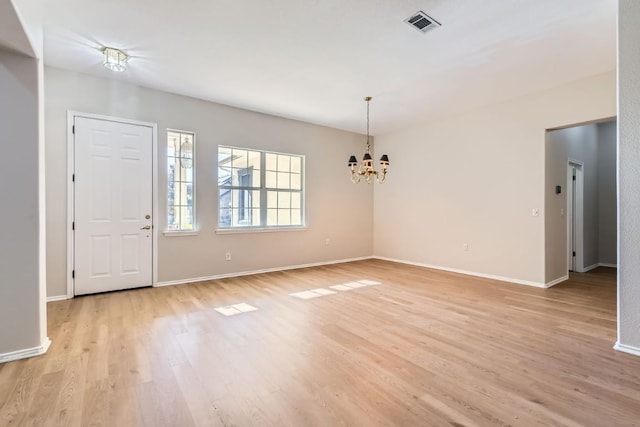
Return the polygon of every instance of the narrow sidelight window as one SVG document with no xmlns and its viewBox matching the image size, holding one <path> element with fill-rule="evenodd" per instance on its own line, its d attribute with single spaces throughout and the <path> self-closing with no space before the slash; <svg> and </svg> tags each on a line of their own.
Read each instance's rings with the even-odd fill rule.
<svg viewBox="0 0 640 427">
<path fill-rule="evenodd" d="M 195 134 L 190 132 L 167 130 L 167 217 L 168 231 L 195 231 L 195 158 L 194 154 L 195 140 Z"/>
</svg>

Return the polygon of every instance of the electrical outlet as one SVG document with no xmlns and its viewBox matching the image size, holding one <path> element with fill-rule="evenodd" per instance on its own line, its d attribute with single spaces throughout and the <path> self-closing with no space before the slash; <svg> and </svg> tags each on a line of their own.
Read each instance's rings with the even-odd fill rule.
<svg viewBox="0 0 640 427">
<path fill-rule="evenodd" d="M 330 239 L 328 238 L 326 238 L 324 243 L 328 246 L 330 243 Z"/>
<path fill-rule="evenodd" d="M 535 208 L 533 208 L 532 211 L 532 216 L 534 217 L 538 217 L 539 215 L 539 210 Z"/>
<path fill-rule="evenodd" d="M 467 252 L 469 250 L 469 246 L 468 243 L 463 243 L 463 251 Z"/>
<path fill-rule="evenodd" d="M 225 260 L 227 261 L 231 261 L 231 254 L 232 253 L 228 252 L 225 255 Z"/>
</svg>

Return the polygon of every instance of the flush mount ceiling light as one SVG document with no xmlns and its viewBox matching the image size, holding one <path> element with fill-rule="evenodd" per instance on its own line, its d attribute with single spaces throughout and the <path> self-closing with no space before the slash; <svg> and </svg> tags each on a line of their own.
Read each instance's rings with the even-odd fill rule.
<svg viewBox="0 0 640 427">
<path fill-rule="evenodd" d="M 364 177 L 366 182 L 370 183 L 374 176 L 379 183 L 381 183 L 385 180 L 389 163 L 389 158 L 385 153 L 380 159 L 381 170 L 380 172 L 374 169 L 371 153 L 369 129 L 369 104 L 372 98 L 373 97 L 365 97 L 364 99 L 367 103 L 367 136 L 365 153 L 360 167 L 358 170 L 358 163 L 355 156 L 351 155 L 348 162 L 351 174 L 351 179 L 353 183 L 359 183 L 362 177 Z"/>
<path fill-rule="evenodd" d="M 122 72 L 126 70 L 127 60 L 130 58 L 125 53 L 118 49 L 107 47 L 103 48 L 103 57 L 104 55 L 103 64 L 104 66 L 112 71 L 117 72 Z"/>
</svg>

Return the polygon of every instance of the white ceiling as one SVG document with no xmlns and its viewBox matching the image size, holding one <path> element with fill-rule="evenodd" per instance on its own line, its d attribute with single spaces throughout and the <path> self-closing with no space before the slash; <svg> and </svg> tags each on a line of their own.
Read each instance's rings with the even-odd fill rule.
<svg viewBox="0 0 640 427">
<path fill-rule="evenodd" d="M 616 50 L 616 20 L 617 0 L 185 0 L 58 0 L 46 2 L 44 60 L 47 65 L 118 79 L 158 89 L 266 113 L 358 132 L 365 132 L 365 96 L 371 95 L 371 134 L 387 133 L 413 123 L 500 101 L 614 69 Z M 132 56 L 126 73 L 115 74 L 102 67 L 101 47 L 118 47 Z M 402 21 L 420 9 L 442 23 L 442 27 L 423 35 Z"/>
</svg>

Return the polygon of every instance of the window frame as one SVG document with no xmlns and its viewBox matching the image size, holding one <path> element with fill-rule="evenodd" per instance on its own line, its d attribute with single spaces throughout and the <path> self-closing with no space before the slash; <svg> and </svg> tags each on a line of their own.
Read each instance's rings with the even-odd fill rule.
<svg viewBox="0 0 640 427">
<path fill-rule="evenodd" d="M 168 237 L 175 236 L 184 236 L 197 235 L 199 232 L 197 220 L 197 192 L 196 188 L 197 184 L 196 173 L 196 133 L 192 131 L 170 128 L 166 128 L 166 150 L 165 158 L 166 164 L 165 171 L 167 179 L 166 182 L 166 209 L 165 213 L 166 227 L 163 235 Z M 169 211 L 172 206 L 177 209 L 183 205 L 169 204 L 169 182 L 170 184 L 168 169 L 169 154 L 168 150 L 169 144 L 169 135 L 172 133 L 178 133 L 181 139 L 183 135 L 189 135 L 191 138 L 191 162 L 192 178 L 191 182 L 192 188 L 192 195 L 193 229 L 169 229 Z M 170 156 L 177 160 L 181 158 L 177 156 Z M 176 181 L 174 178 L 173 182 L 183 182 L 188 183 L 188 181 Z"/>
<path fill-rule="evenodd" d="M 219 144 L 216 151 L 217 205 L 216 234 L 249 233 L 258 232 L 301 231 L 307 229 L 306 214 L 306 157 L 302 154 L 280 152 L 271 150 L 225 145 Z M 260 153 L 260 187 L 233 185 L 220 185 L 220 174 L 219 157 L 221 148 L 258 152 Z M 260 225 L 224 226 L 220 224 L 221 211 L 220 200 L 220 193 L 222 189 L 234 190 L 257 191 L 260 193 L 260 205 L 259 209 L 260 217 Z M 280 155 L 300 158 L 300 189 L 287 189 L 269 188 L 266 184 L 266 154 Z M 300 211 L 301 223 L 294 225 L 267 225 L 268 221 L 268 214 L 267 193 L 274 190 L 300 194 Z"/>
</svg>

